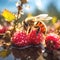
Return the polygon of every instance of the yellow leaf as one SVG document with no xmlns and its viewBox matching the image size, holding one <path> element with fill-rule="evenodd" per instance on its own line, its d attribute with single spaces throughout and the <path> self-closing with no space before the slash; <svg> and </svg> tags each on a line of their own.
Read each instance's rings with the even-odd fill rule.
<svg viewBox="0 0 60 60">
<path fill-rule="evenodd" d="M 2 14 L 2 15 L 5 19 L 6 21 L 10 22 L 16 19 L 15 15 L 12 14 L 14 13 L 12 13 L 6 9 L 5 9 Z"/>
<path fill-rule="evenodd" d="M 31 13 L 30 12 L 27 16 L 27 18 L 33 17 Z"/>
<path fill-rule="evenodd" d="M 10 50 L 3 50 L 1 51 L 0 52 L 0 57 L 4 58 L 8 56 L 10 54 Z"/>
<path fill-rule="evenodd" d="M 26 21 L 30 20 L 34 20 L 35 19 L 34 16 L 33 17 L 31 13 L 30 13 L 26 16 L 28 17 L 24 20 Z"/>
<path fill-rule="evenodd" d="M 57 17 L 53 17 L 52 19 L 52 23 L 55 24 L 57 20 Z"/>
</svg>

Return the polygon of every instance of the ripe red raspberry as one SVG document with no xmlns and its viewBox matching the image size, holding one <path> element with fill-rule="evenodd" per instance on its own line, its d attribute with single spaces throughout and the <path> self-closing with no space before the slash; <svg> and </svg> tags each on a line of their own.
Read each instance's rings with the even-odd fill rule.
<svg viewBox="0 0 60 60">
<path fill-rule="evenodd" d="M 12 43 L 18 46 L 22 46 L 20 47 L 25 46 L 29 45 L 29 40 L 26 33 L 24 32 L 15 32 L 12 38 Z"/>
<path fill-rule="evenodd" d="M 5 33 L 6 31 L 6 27 L 0 26 L 0 33 Z"/>
<path fill-rule="evenodd" d="M 60 39 L 58 35 L 53 33 L 51 33 L 47 35 L 45 40 L 47 48 L 51 50 L 56 49 L 60 49 Z"/>
<path fill-rule="evenodd" d="M 36 45 L 41 43 L 44 38 L 43 39 L 43 34 L 39 32 L 38 31 L 38 34 L 36 30 L 32 30 L 29 34 L 31 44 Z"/>
</svg>

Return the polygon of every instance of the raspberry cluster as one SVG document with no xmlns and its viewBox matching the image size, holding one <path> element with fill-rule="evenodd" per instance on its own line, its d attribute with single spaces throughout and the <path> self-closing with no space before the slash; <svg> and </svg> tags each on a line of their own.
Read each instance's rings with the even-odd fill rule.
<svg viewBox="0 0 60 60">
<path fill-rule="evenodd" d="M 43 34 L 42 33 L 38 33 L 37 35 L 36 30 L 34 30 L 32 31 L 28 34 L 25 33 L 27 32 L 15 32 L 12 38 L 12 43 L 18 46 L 23 46 L 32 45 L 30 44 L 36 45 L 41 43 L 43 38 Z"/>
</svg>

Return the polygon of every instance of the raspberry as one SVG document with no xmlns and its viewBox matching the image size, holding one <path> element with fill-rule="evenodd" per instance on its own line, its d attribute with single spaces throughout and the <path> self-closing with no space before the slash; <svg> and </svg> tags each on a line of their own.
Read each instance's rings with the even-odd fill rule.
<svg viewBox="0 0 60 60">
<path fill-rule="evenodd" d="M 5 33 L 6 31 L 6 27 L 0 26 L 0 33 Z"/>
<path fill-rule="evenodd" d="M 32 30 L 29 34 L 31 44 L 36 45 L 41 43 L 43 39 L 43 37 L 42 33 L 38 32 L 40 33 L 37 33 L 36 30 Z"/>
<path fill-rule="evenodd" d="M 29 45 L 29 40 L 27 36 L 29 36 L 24 32 L 15 32 L 12 38 L 12 43 L 18 46 L 22 46 L 20 47 L 25 46 Z"/>
<path fill-rule="evenodd" d="M 45 40 L 47 48 L 51 50 L 56 49 L 60 49 L 60 39 L 58 35 L 53 33 L 51 33 L 47 35 Z"/>
</svg>

